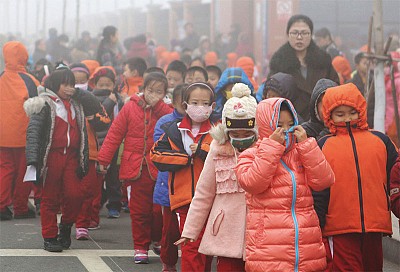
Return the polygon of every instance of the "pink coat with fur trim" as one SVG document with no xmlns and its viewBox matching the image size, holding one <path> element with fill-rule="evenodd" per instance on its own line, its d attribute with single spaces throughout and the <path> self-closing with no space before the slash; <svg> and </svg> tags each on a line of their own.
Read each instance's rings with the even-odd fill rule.
<svg viewBox="0 0 400 272">
<path fill-rule="evenodd" d="M 182 237 L 193 239 L 197 238 L 208 218 L 206 229 L 199 248 L 199 252 L 207 255 L 228 257 L 233 258 L 243 258 L 244 248 L 244 239 L 246 219 L 246 204 L 244 191 L 237 182 L 236 176 L 233 170 L 236 164 L 235 152 L 229 141 L 221 145 L 214 140 L 211 145 L 204 167 L 198 181 L 194 197 L 191 203 L 182 235 Z"/>
<path fill-rule="evenodd" d="M 258 105 L 256 115 L 260 139 L 255 147 L 245 150 L 239 157 L 236 172 L 239 183 L 246 192 L 247 207 L 248 207 L 246 234 L 246 271 L 323 271 L 326 267 L 326 256 L 317 214 L 314 210 L 311 189 L 319 191 L 331 186 L 334 182 L 334 175 L 332 170 L 313 137 L 299 143 L 295 143 L 285 151 L 285 146 L 268 138 L 276 128 L 281 104 L 287 102 L 294 109 L 288 100 L 281 98 L 265 99 Z"/>
</svg>

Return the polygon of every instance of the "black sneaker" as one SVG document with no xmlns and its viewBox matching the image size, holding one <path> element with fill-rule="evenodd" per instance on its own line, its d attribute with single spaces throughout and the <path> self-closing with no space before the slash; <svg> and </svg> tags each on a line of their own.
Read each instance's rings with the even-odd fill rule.
<svg viewBox="0 0 400 272">
<path fill-rule="evenodd" d="M 27 212 L 23 214 L 16 214 L 14 215 L 14 219 L 22 219 L 35 218 L 36 216 L 36 212 L 32 210 L 28 209 L 28 212 Z"/>
<path fill-rule="evenodd" d="M 4 211 L 0 211 L 0 221 L 2 221 L 11 220 L 13 217 L 13 215 L 11 211 L 7 206 Z"/>
<path fill-rule="evenodd" d="M 62 246 L 57 239 L 58 238 L 45 238 L 44 241 L 44 250 L 51 252 L 61 252 L 63 251 L 63 247 Z"/>
<path fill-rule="evenodd" d="M 58 240 L 61 245 L 63 249 L 69 249 L 69 248 L 71 244 L 71 232 L 72 224 L 64 224 L 60 223 L 59 227 L 59 231 Z"/>
</svg>

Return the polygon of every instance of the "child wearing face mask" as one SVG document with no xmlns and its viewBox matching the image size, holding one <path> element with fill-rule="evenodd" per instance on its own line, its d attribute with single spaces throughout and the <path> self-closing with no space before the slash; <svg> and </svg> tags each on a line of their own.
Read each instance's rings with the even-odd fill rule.
<svg viewBox="0 0 400 272">
<path fill-rule="evenodd" d="M 246 235 L 246 271 L 323 271 L 326 267 L 325 250 L 319 225 L 318 218 L 313 206 L 312 190 L 320 191 L 334 184 L 334 175 L 332 170 L 318 146 L 315 138 L 308 138 L 304 129 L 298 125 L 297 114 L 291 102 L 284 98 L 270 98 L 260 102 L 256 111 L 256 120 L 259 130 L 259 140 L 255 146 L 244 151 L 238 158 L 238 164 L 235 169 L 239 184 L 246 192 L 247 210 Z"/>
<path fill-rule="evenodd" d="M 85 64 L 81 63 L 74 63 L 69 66 L 75 77 L 75 88 L 78 88 L 82 90 L 91 90 L 88 85 L 89 77 L 90 77 L 90 73 L 88 68 Z"/>
<path fill-rule="evenodd" d="M 218 256 L 217 271 L 244 271 L 245 266 L 243 253 L 245 246 L 246 205 L 245 192 L 238 183 L 234 170 L 239 154 L 254 144 L 257 138 L 257 131 L 255 117 L 257 102 L 251 95 L 251 91 L 247 85 L 237 82 L 232 89 L 232 97 L 225 104 L 222 113 L 222 122 L 211 129 L 210 133 L 213 138 L 207 158 L 197 184 L 195 195 L 190 206 L 182 234 L 181 239 L 176 242 L 176 245 L 196 241 L 205 223 L 206 228 L 199 247 L 199 252 L 210 256 Z"/>
<path fill-rule="evenodd" d="M 154 145 L 151 151 L 151 157 L 153 162 L 160 171 L 170 171 L 168 183 L 170 189 L 169 194 L 171 211 L 176 212 L 179 216 L 179 227 L 182 232 L 191 201 L 195 193 L 195 188 L 209 150 L 212 138 L 208 131 L 213 127 L 209 119 L 214 106 L 214 93 L 212 87 L 206 83 L 193 83 L 187 87 L 183 94 L 183 104 L 187 115 L 181 120 L 175 121 L 164 127 L 165 133 Z M 195 243 L 187 243 L 181 247 L 182 252 L 181 265 L 182 271 L 210 271 L 212 258 L 198 252 L 198 250 L 204 230 L 204 227 Z"/>
<path fill-rule="evenodd" d="M 159 242 L 161 238 L 161 228 L 162 224 L 161 209 L 159 205 L 153 204 L 153 191 L 158 171 L 150 159 L 150 149 L 153 145 L 153 137 L 155 125 L 159 118 L 170 113 L 174 110 L 166 104 L 162 100 L 166 93 L 168 85 L 166 77 L 160 73 L 150 73 L 146 78 L 143 85 L 144 90 L 142 95 L 133 95 L 130 99 L 124 106 L 121 111 L 113 122 L 98 155 L 98 160 L 100 164 L 100 170 L 104 171 L 113 160 L 115 154 L 124 139 L 124 143 L 119 174 L 119 178 L 131 186 L 129 207 L 130 211 L 133 241 L 134 241 L 134 260 L 136 264 L 145 264 L 149 263 L 148 253 L 149 247 L 152 241 Z"/>
<path fill-rule="evenodd" d="M 398 156 L 397 149 L 388 136 L 380 132 L 368 129 L 367 118 L 366 101 L 353 82 L 336 87 L 328 88 L 322 100 L 322 110 L 324 122 L 332 133 L 322 138 L 318 142 L 335 175 L 336 181 L 332 187 L 322 192 L 314 193 L 316 209 L 320 217 L 323 234 L 327 239 L 327 257 L 331 271 L 382 271 L 383 263 L 382 236 L 392 234 L 389 193 L 391 170 Z"/>
</svg>

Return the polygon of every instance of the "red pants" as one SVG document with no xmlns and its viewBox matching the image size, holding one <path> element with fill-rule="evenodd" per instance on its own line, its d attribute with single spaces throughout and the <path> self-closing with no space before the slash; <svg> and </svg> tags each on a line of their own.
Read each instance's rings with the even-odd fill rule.
<svg viewBox="0 0 400 272">
<path fill-rule="evenodd" d="M 192 271 L 199 271 L 203 272 L 211 271 L 212 256 L 207 256 L 198 252 L 198 249 L 200 245 L 202 237 L 204 233 L 205 227 L 204 226 L 197 240 L 193 242 L 189 242 L 184 245 L 181 245 L 182 254 L 181 259 L 181 272 Z M 179 223 L 180 227 L 180 231 L 182 234 L 183 229 L 186 219 L 189 208 L 189 205 L 176 209 L 176 211 L 179 215 L 180 219 Z"/>
<path fill-rule="evenodd" d="M 76 221 L 76 228 L 87 228 L 90 226 L 90 222 L 92 218 L 92 214 L 96 211 L 93 208 L 93 202 L 96 197 L 101 196 L 101 188 L 103 180 L 103 175 L 97 174 L 96 169 L 96 162 L 91 160 L 89 163 L 89 171 L 87 175 L 82 180 L 82 184 L 81 188 L 84 195 L 84 201 L 82 205 L 81 209 Z"/>
<path fill-rule="evenodd" d="M 95 197 L 92 201 L 92 210 L 91 217 L 90 221 L 94 221 L 97 225 L 101 222 L 100 221 L 99 213 L 102 206 L 101 204 L 102 196 L 102 187 L 104 184 L 104 175 L 100 175 L 101 182 L 100 183 L 100 194 L 96 196 Z"/>
<path fill-rule="evenodd" d="M 173 243 L 180 239 L 180 234 L 179 225 L 176 213 L 169 208 L 171 207 L 163 207 L 163 226 L 162 231 L 161 248 L 161 252 L 160 257 L 163 263 L 171 266 L 176 264 L 178 260 L 178 247 Z"/>
<path fill-rule="evenodd" d="M 245 263 L 243 260 L 243 259 L 232 258 L 222 257 L 218 257 L 217 262 L 217 271 L 220 272 L 245 272 Z"/>
<path fill-rule="evenodd" d="M 33 184 L 30 182 L 22 182 L 26 171 L 26 165 L 25 148 L 10 148 L 0 147 L 0 211 L 4 212 L 5 208 L 13 203 L 14 214 L 23 214 L 28 212 L 28 200 Z"/>
<path fill-rule="evenodd" d="M 330 271 L 382 271 L 383 266 L 382 233 L 367 233 L 363 234 L 359 233 L 349 233 L 347 234 L 335 235 L 328 238 L 328 246 L 326 246 L 328 257 L 328 262 L 331 256 L 332 258 L 332 263 L 327 265 Z"/>
<path fill-rule="evenodd" d="M 76 172 L 79 163 L 78 158 L 78 152 L 68 150 L 65 155 L 57 151 L 50 151 L 47 163 L 48 169 L 46 177 L 43 184 L 41 206 L 41 214 L 42 234 L 43 238 L 52 238 L 56 237 L 58 233 L 57 220 L 57 214 L 61 204 L 62 210 L 62 214 L 61 223 L 66 224 L 74 223 L 80 211 L 83 200 L 83 196 L 81 188 L 82 184 L 81 180 L 77 177 Z"/>
<path fill-rule="evenodd" d="M 131 181 L 127 181 L 127 186 L 131 186 L 129 207 L 130 209 L 131 224 L 132 230 L 132 235 L 134 243 L 134 249 L 148 250 L 152 240 L 158 242 L 161 240 L 162 224 L 161 205 L 153 204 L 153 193 L 155 182 L 151 178 L 147 169 L 147 166 L 144 165 L 142 171 L 141 177 L 137 180 Z"/>
</svg>

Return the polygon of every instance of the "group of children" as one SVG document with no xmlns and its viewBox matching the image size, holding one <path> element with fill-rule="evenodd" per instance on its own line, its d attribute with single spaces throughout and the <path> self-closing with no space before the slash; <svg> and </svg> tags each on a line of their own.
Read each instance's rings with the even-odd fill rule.
<svg viewBox="0 0 400 272">
<path fill-rule="evenodd" d="M 99 67 L 95 70 L 81 64 L 68 66 L 61 65 L 45 79 L 36 96 L 27 100 L 23 106 L 30 119 L 26 134 L 26 165 L 25 182 L 33 181 L 41 187 L 41 220 L 45 251 L 58 252 L 71 246 L 71 226 L 76 223 L 76 239 L 89 239 L 88 229 L 98 227 L 103 175 L 115 175 L 105 180 L 121 180 L 129 194 L 129 208 L 134 246 L 134 261 L 138 264 L 149 264 L 148 249 L 160 255 L 164 271 L 175 271 L 181 246 L 181 271 L 211 271 L 212 256 L 218 256 L 217 271 L 373 271 L 382 271 L 382 236 L 391 234 L 390 208 L 399 216 L 399 179 L 400 165 L 396 147 L 385 134 L 368 129 L 365 99 L 354 84 L 339 85 L 324 78 L 317 82 L 312 97 L 309 121 L 302 124 L 293 103 L 282 92 L 290 93 L 292 84 L 287 74 L 278 74 L 265 82 L 261 102 L 257 105 L 251 81 L 241 68 L 228 68 L 223 73 L 216 67 L 192 67 L 187 69 L 181 61 L 173 61 L 164 72 L 158 68 L 147 68 L 138 58 L 126 62 L 122 87 L 117 91 L 116 77 L 112 67 Z M 117 199 L 109 198 L 109 211 L 121 209 L 121 184 L 106 186 L 116 191 Z M 57 214 L 61 208 L 61 223 L 57 227 Z"/>
</svg>

